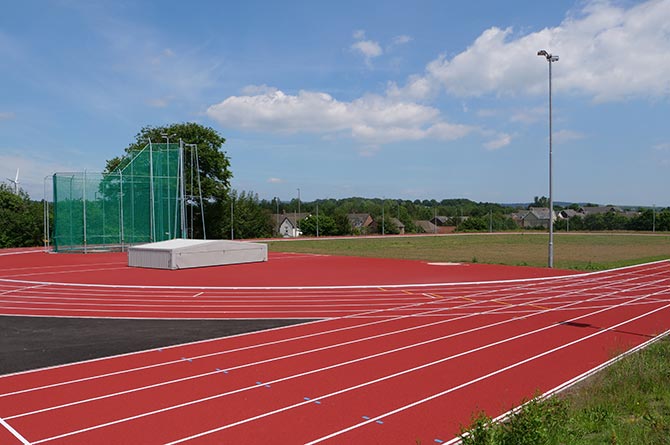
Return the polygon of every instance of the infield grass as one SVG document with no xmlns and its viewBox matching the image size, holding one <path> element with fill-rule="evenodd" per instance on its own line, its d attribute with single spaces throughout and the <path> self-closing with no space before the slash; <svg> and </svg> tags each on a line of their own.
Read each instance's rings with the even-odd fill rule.
<svg viewBox="0 0 670 445">
<path fill-rule="evenodd" d="M 438 262 L 468 262 L 543 267 L 548 263 L 548 233 L 517 232 L 506 234 L 458 234 L 431 236 L 399 236 L 322 239 L 315 238 L 285 241 L 273 241 L 268 244 L 271 251 L 310 253 L 352 256 L 408 259 Z M 670 258 L 670 234 L 618 233 L 554 233 L 554 267 L 563 269 L 596 270 L 618 267 Z"/>
</svg>

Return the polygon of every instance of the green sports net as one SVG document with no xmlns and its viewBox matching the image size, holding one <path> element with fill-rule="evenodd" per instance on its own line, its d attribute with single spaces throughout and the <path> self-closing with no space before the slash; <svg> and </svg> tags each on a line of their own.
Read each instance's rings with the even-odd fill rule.
<svg viewBox="0 0 670 445">
<path fill-rule="evenodd" d="M 123 249 L 126 245 L 167 240 L 182 236 L 182 215 L 180 193 L 180 152 L 178 144 L 149 144 L 141 150 L 129 154 L 114 171 L 107 173 L 78 172 L 74 173 L 57 173 L 53 175 L 54 220 L 52 242 L 55 251 L 77 251 Z"/>
</svg>

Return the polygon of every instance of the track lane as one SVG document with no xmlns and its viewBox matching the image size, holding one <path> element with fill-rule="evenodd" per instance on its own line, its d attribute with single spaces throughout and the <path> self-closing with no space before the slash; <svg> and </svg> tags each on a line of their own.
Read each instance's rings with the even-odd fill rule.
<svg viewBox="0 0 670 445">
<path fill-rule="evenodd" d="M 357 329 L 361 331 L 366 331 L 371 328 L 366 327 L 362 327 L 364 323 L 379 322 L 386 322 L 391 320 L 399 326 L 403 324 L 410 327 L 413 324 L 420 328 L 410 334 L 403 334 L 402 338 L 399 337 L 395 346 L 402 347 L 402 344 L 409 345 L 422 339 L 435 340 L 434 344 L 443 344 L 439 341 L 434 339 L 439 338 L 438 333 L 448 332 L 443 329 L 433 328 L 421 325 L 435 322 L 439 320 L 446 321 L 445 318 L 459 316 L 460 310 L 462 315 L 473 317 L 463 324 L 460 332 L 465 332 L 467 323 L 474 320 L 479 319 L 482 324 L 485 320 L 485 317 L 491 317 L 491 319 L 502 320 L 513 318 L 519 318 L 518 322 L 510 323 L 510 325 L 526 325 L 527 328 L 541 319 L 539 313 L 543 317 L 549 314 L 552 314 L 551 322 L 553 327 L 550 329 L 562 328 L 571 328 L 567 331 L 576 331 L 581 332 L 581 335 L 588 330 L 593 331 L 595 328 L 597 335 L 603 335 L 606 344 L 616 344 L 617 338 L 613 338 L 608 335 L 600 334 L 605 322 L 612 322 L 606 318 L 600 319 L 596 315 L 588 320 L 590 322 L 580 322 L 584 325 L 589 325 L 586 327 L 573 326 L 559 323 L 577 315 L 577 313 L 590 313 L 601 310 L 613 305 L 620 304 L 627 309 L 624 314 L 630 315 L 634 313 L 642 314 L 654 307 L 658 308 L 667 303 L 669 297 L 667 279 L 661 278 L 669 275 L 668 270 L 667 263 L 659 263 L 661 264 L 652 265 L 641 268 L 635 268 L 624 271 L 620 271 L 617 273 L 607 273 L 592 275 L 588 277 L 583 277 L 575 282 L 568 280 L 548 280 L 545 282 L 539 282 L 531 284 L 523 284 L 517 283 L 514 285 L 509 284 L 505 286 L 479 285 L 478 292 L 472 292 L 476 286 L 472 285 L 457 287 L 459 286 L 436 286 L 430 289 L 424 288 L 416 289 L 409 287 L 400 290 L 396 289 L 394 295 L 398 296 L 405 293 L 405 291 L 420 295 L 420 298 L 413 303 L 401 305 L 405 308 L 398 308 L 391 303 L 383 308 L 371 306 L 369 311 L 353 311 L 345 315 L 320 322 L 311 324 L 311 327 L 316 326 L 317 329 L 326 328 L 331 324 L 340 323 L 340 328 L 356 325 L 357 327 L 352 329 Z M 286 360 L 281 366 L 272 365 L 258 366 L 257 372 L 253 378 L 259 378 L 260 385 L 253 382 L 249 385 L 246 385 L 250 388 L 244 392 L 247 394 L 253 394 L 253 399 L 247 398 L 240 396 L 241 392 L 225 397 L 227 402 L 238 401 L 236 406 L 240 407 L 235 414 L 242 414 L 242 412 L 248 412 L 247 416 L 263 416 L 257 420 L 246 422 L 225 429 L 225 437 L 232 438 L 238 437 L 236 431 L 242 431 L 255 425 L 266 425 L 266 422 L 273 422 L 277 419 L 286 415 L 292 418 L 291 422 L 297 422 L 301 425 L 311 425 L 314 430 L 314 425 L 326 423 L 323 421 L 327 419 L 330 423 L 331 418 L 317 417 L 317 420 L 312 420 L 305 423 L 303 418 L 293 412 L 293 409 L 284 410 L 279 413 L 271 415 L 266 414 L 281 409 L 275 401 L 287 403 L 294 397 L 296 391 L 291 389 L 306 387 L 323 390 L 319 386 L 322 380 L 315 378 L 316 374 L 311 374 L 306 378 L 302 378 L 286 381 L 271 384 L 269 389 L 264 386 L 264 381 L 273 381 L 273 376 L 279 376 L 286 375 L 297 370 L 309 370 L 309 367 L 305 367 L 304 363 L 297 365 L 294 363 L 297 359 Z M 86 443 L 83 438 L 96 438 L 102 441 L 107 440 L 117 440 L 121 437 L 132 437 L 125 434 L 134 434 L 133 431 L 141 435 L 136 437 L 143 437 L 148 441 L 157 439 L 162 433 L 155 430 L 154 420 L 148 418 L 154 416 L 146 416 L 141 419 L 150 420 L 148 423 L 144 424 L 142 420 L 138 424 L 137 421 L 121 422 L 110 427 L 97 429 L 71 436 L 66 436 L 61 439 L 68 443 L 67 440 L 75 440 L 79 443 Z M 213 399 L 211 405 L 206 405 L 220 416 L 218 418 L 208 420 L 204 423 L 188 426 L 176 426 L 170 434 L 171 438 L 179 434 L 186 434 L 182 437 L 189 437 L 193 435 L 193 430 L 207 431 L 207 425 L 215 425 L 211 429 L 222 428 L 222 416 L 227 415 L 225 411 L 229 405 L 223 404 L 222 398 Z M 397 367 L 399 360 L 391 361 L 387 361 L 388 357 L 380 358 L 373 360 L 378 366 L 371 367 L 356 368 L 354 384 L 362 378 L 375 379 L 375 376 L 380 375 L 379 372 L 402 369 Z M 370 355 L 380 351 L 380 346 L 374 342 L 372 342 L 359 349 L 347 348 L 352 350 L 347 352 L 354 355 L 348 356 L 340 354 L 336 357 L 323 351 L 314 353 L 314 363 L 318 362 L 327 363 L 337 358 L 340 363 L 348 357 L 354 357 L 358 354 L 359 358 L 366 355 Z M 423 347 L 423 349 L 417 347 L 416 350 L 422 353 L 412 355 L 407 353 L 402 353 L 400 361 L 425 364 L 425 360 L 429 358 L 444 357 L 438 352 L 444 352 L 455 345 L 450 342 L 446 342 L 444 348 L 437 348 Z M 314 396 L 303 396 L 303 400 L 297 403 L 307 402 L 295 408 L 301 412 L 303 406 L 310 408 L 324 408 L 325 402 L 318 404 L 314 403 Z M 655 318 L 649 316 L 649 320 L 653 319 L 653 323 L 656 329 L 667 329 L 668 312 L 662 312 L 662 316 Z M 634 341 L 629 343 L 626 337 L 631 336 L 638 340 L 649 334 L 639 335 L 635 335 L 627 332 L 614 332 L 614 335 L 624 336 L 626 340 L 621 342 L 618 346 L 624 349 L 633 345 Z M 194 418 L 193 422 L 200 418 L 207 417 L 205 414 L 197 415 L 198 410 L 186 410 L 181 409 L 169 411 L 179 411 L 182 416 L 181 420 Z M 329 377 L 327 382 L 334 382 L 338 384 L 334 388 L 340 387 L 345 383 L 345 379 L 349 379 L 349 376 L 338 373 L 328 373 L 336 377 Z M 367 389 L 364 391 L 350 391 L 343 393 L 344 400 L 351 394 L 352 398 L 355 392 L 358 398 L 363 397 L 364 401 L 372 403 L 369 398 L 370 396 Z M 364 434 L 356 431 L 368 431 L 368 426 L 376 427 L 375 425 L 382 427 L 389 424 L 384 422 L 384 424 L 364 425 L 365 427 L 357 428 L 350 430 L 353 432 L 345 434 L 354 434 L 353 438 L 367 437 L 360 434 Z M 95 409 L 89 410 L 93 415 L 93 419 L 82 421 L 80 425 L 90 424 L 91 422 L 100 421 L 100 417 L 94 414 L 99 413 L 103 410 L 113 405 L 106 405 L 106 408 Z M 376 295 L 381 300 L 384 294 L 389 291 L 383 289 L 377 289 L 366 294 L 366 296 L 360 295 L 356 295 L 364 300 L 367 296 Z M 279 393 L 283 394 L 275 400 L 269 402 L 263 396 L 263 390 Z M 217 432 L 210 434 L 206 434 L 202 436 L 203 443 L 211 443 L 212 440 L 220 438 Z M 299 348 L 291 349 L 299 353 L 301 349 L 305 349 L 310 345 L 324 344 L 319 342 L 313 343 L 309 342 L 316 340 L 312 337 L 310 341 L 301 340 L 301 345 L 304 342 L 303 348 Z M 579 304 L 575 307 L 571 308 L 570 312 L 560 310 L 559 308 L 561 303 L 568 304 L 578 302 Z M 396 324 L 375 324 L 377 330 L 370 330 L 369 334 L 373 332 L 383 332 L 382 326 L 390 328 Z M 468 345 L 472 346 L 477 340 L 470 336 L 466 341 L 458 343 L 463 347 L 467 348 Z M 408 400 L 413 392 L 415 398 L 421 391 L 415 392 L 411 389 L 412 386 L 408 383 L 409 386 L 402 386 L 401 391 L 409 391 Z M 245 406 L 241 406 L 244 404 L 250 404 L 256 407 L 261 407 L 261 411 L 265 410 L 265 414 L 258 414 L 258 411 L 244 411 L 252 408 Z M 165 421 L 177 422 L 171 417 L 174 414 L 166 412 L 159 417 Z M 37 431 L 30 422 L 21 425 L 21 430 L 30 431 Z M 178 400 L 189 400 L 188 394 L 189 390 L 185 387 L 175 392 L 187 396 Z M 279 422 L 282 424 L 276 426 L 276 430 L 268 426 L 270 431 L 280 432 L 283 424 L 284 429 L 288 425 L 293 423 Z M 513 330 L 502 330 L 493 337 L 500 338 L 513 332 L 517 332 Z M 355 336 L 349 336 L 354 332 L 344 330 L 348 333 L 344 336 L 341 332 L 337 334 L 332 335 L 336 337 L 349 338 L 355 339 Z M 239 391 L 242 387 L 242 381 L 231 385 L 229 391 Z M 138 406 L 138 412 L 145 412 L 146 408 L 139 406 L 143 403 L 141 399 L 137 399 L 137 403 L 133 406 Z M 440 308 L 445 309 L 441 312 L 425 313 L 430 311 L 424 310 L 428 307 L 431 308 Z M 186 363 L 193 364 L 182 360 L 183 363 L 176 363 L 176 367 L 188 370 L 189 366 L 184 366 Z M 433 371 L 426 370 L 426 375 L 422 369 L 421 373 L 425 378 L 419 379 L 422 381 L 427 380 L 427 376 L 431 376 Z M 60 419 L 59 415 L 49 414 L 46 418 L 47 422 L 51 420 Z M 328 427 L 320 427 L 319 431 L 326 430 L 328 434 L 332 433 L 334 426 Z M 345 290 L 337 290 L 341 297 L 350 298 Z M 545 300 L 541 302 L 536 301 L 532 298 L 539 295 L 544 296 Z M 496 309 L 496 315 L 485 315 L 484 312 L 490 311 Z M 333 298 L 328 291 L 324 293 L 321 289 L 321 297 L 328 294 L 327 298 Z M 644 324 L 640 325 L 640 329 L 649 329 L 648 322 Z M 343 405 L 338 404 L 340 411 L 344 412 L 348 410 Z M 34 417 L 33 422 L 41 415 L 33 416 L 29 415 L 24 417 L 27 419 Z M 419 418 L 426 415 L 425 410 L 420 410 Z M 425 329 L 424 336 L 417 336 L 418 332 Z M 636 292 L 635 289 L 644 288 L 648 288 L 643 292 Z M 497 359 L 495 355 L 488 360 L 495 363 Z M 394 393 L 393 386 L 387 387 L 388 392 Z M 0 410 L 3 406 L 3 398 L 0 394 Z M 122 412 L 124 404 L 120 404 L 118 408 L 118 412 Z M 126 406 L 133 403 L 131 399 L 127 399 L 125 404 Z M 184 347 L 183 351 L 193 348 L 198 348 L 192 345 L 188 347 Z M 220 393 L 224 388 L 217 388 L 214 394 Z M 283 349 L 287 344 L 279 342 L 282 346 L 276 349 Z M 457 369 L 466 369 L 467 365 L 463 364 Z M 397 403 L 403 403 L 404 399 L 399 402 L 395 400 L 394 405 L 397 409 Z M 352 423 L 351 418 L 349 421 L 349 427 L 356 424 L 356 422 Z M 45 443 L 58 443 L 58 440 L 43 442 Z M 61 424 L 67 429 L 67 424 L 64 420 Z M 288 336 L 283 339 L 290 343 L 291 341 Z M 219 344 L 215 346 L 213 349 L 220 349 L 221 345 Z M 175 403 L 166 399 L 163 404 L 168 403 Z M 370 431 L 379 433 L 380 430 L 371 429 Z M 504 357 L 510 357 L 513 355 L 505 353 Z M 74 412 L 76 418 L 76 412 L 74 411 L 69 414 L 70 419 Z M 99 435 L 104 428 L 107 433 Z M 162 396 L 158 394 L 153 398 L 158 399 Z M 340 400 L 338 395 L 331 400 Z M 379 387 L 386 387 L 386 383 L 382 383 Z M 242 420 L 231 420 L 233 424 Z M 310 401 L 304 400 L 304 397 L 310 397 Z M 516 404 L 520 399 L 510 401 Z M 533 319 L 535 315 L 539 316 L 533 321 L 528 321 Z M 435 365 L 437 369 L 442 369 L 440 365 Z M 134 298 L 142 296 L 135 293 Z M 443 370 L 439 375 L 445 375 L 445 371 Z M 265 357 L 272 358 L 273 353 Z M 373 375 L 364 374 L 370 371 Z M 171 294 L 170 298 L 174 298 L 175 294 Z M 144 427 L 136 427 L 136 425 L 144 425 Z M 296 291 L 287 293 L 293 293 L 295 298 Z M 311 291 L 305 291 L 308 296 Z M 253 352 L 248 356 L 253 358 Z M 73 388 L 79 384 L 73 383 Z M 542 310 L 548 311 L 543 315 Z M 655 294 L 651 298 L 648 294 Z M 122 372 L 121 367 L 116 370 Z M 321 417 L 325 410 L 321 410 Z M 306 415 L 305 419 L 312 419 Z M 312 433 L 320 434 L 316 430 Z M 16 420 L 10 419 L 13 424 Z M 321 433 L 324 438 L 327 434 Z M 379 371 L 374 375 L 375 369 Z M 238 419 L 241 417 L 236 415 L 235 418 Z M 383 436 L 370 436 L 379 438 Z M 491 329 L 492 334 L 496 329 Z M 357 348 L 364 345 L 358 344 Z M 209 394 L 205 391 L 202 395 Z M 232 432 L 232 437 L 227 434 Z M 530 347 L 521 349 L 526 349 L 531 350 Z M 342 368 L 349 365 L 339 366 Z M 116 434 L 117 428 L 120 433 Z M 402 416 L 399 413 L 394 415 Z M 640 301 L 635 300 L 640 297 Z M 275 357 L 277 357 L 276 352 L 274 352 Z M 155 364 L 159 367 L 163 365 Z M 88 372 L 92 369 L 88 367 Z M 0 382 L 2 382 L 2 377 L 0 377 Z M 164 439 L 168 441 L 174 439 Z M 598 302 L 599 297 L 602 301 Z M 547 323 L 549 318 L 544 321 Z M 175 298 L 184 298 L 178 296 Z M 382 317 L 377 319 L 373 317 Z M 475 342 L 470 344 L 471 340 Z M 253 366 L 247 369 L 255 368 Z M 406 425 L 412 425 L 411 422 Z M 485 340 L 482 336 L 480 339 Z M 277 363 L 283 362 L 278 360 Z M 470 292 L 466 292 L 469 288 Z M 13 294 L 18 292 L 10 292 Z M 473 322 L 473 326 L 477 324 Z M 295 347 L 299 345 L 291 345 Z M 85 365 L 82 370 L 87 367 Z M 455 351 L 454 354 L 459 354 Z M 303 365 L 303 368 L 298 367 Z M 68 427 L 73 427 L 73 424 Z M 447 324 L 442 326 L 449 326 Z M 403 372 L 401 370 L 396 372 Z M 228 377 L 232 375 L 232 374 L 226 376 Z M 414 410 L 407 410 L 409 412 Z M 407 303 L 407 301 L 402 302 Z"/>
</svg>

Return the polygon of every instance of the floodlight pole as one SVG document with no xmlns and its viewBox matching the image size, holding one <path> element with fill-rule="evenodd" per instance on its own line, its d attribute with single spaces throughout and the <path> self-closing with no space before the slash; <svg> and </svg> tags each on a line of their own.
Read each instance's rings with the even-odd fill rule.
<svg viewBox="0 0 670 445">
<path fill-rule="evenodd" d="M 553 154 L 552 139 L 552 64 L 559 60 L 559 56 L 550 54 L 545 50 L 540 50 L 536 55 L 545 57 L 549 66 L 549 228 L 548 267 L 553 269 L 554 257 L 553 204 L 553 162 L 552 158 Z"/>
</svg>

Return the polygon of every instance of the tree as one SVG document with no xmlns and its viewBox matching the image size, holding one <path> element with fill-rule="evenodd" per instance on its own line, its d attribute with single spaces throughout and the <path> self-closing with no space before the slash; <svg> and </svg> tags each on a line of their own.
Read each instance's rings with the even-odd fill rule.
<svg viewBox="0 0 670 445">
<path fill-rule="evenodd" d="M 318 222 L 318 230 L 319 236 L 330 236 L 337 235 L 337 228 L 335 220 L 329 216 L 321 214 L 317 217 L 316 215 L 310 215 L 300 221 L 300 228 L 304 235 L 312 236 L 316 236 L 317 232 L 317 220 Z"/>
<path fill-rule="evenodd" d="M 127 155 L 139 151 L 149 143 L 164 143 L 167 139 L 162 135 L 169 135 L 170 143 L 178 143 L 181 138 L 185 144 L 184 149 L 184 184 L 186 196 L 199 196 L 196 170 L 199 171 L 204 206 L 205 216 L 209 213 L 217 214 L 222 212 L 223 201 L 227 198 L 232 173 L 230 169 L 230 160 L 227 155 L 222 149 L 225 139 L 214 129 L 193 122 L 173 124 L 168 126 L 146 126 L 135 136 L 135 140 L 124 150 Z M 115 157 L 106 162 L 106 172 L 110 172 L 130 161 L 130 157 Z M 201 221 L 201 211 L 198 198 L 192 205 L 194 221 Z M 191 163 L 192 146 L 187 144 L 197 144 L 198 163 Z M 201 227 L 197 222 L 194 226 L 194 237 L 199 238 L 203 236 Z M 211 234 L 208 227 L 207 237 L 212 238 L 216 229 Z"/>
<path fill-rule="evenodd" d="M 231 202 L 232 204 L 232 219 L 233 237 L 236 239 L 265 238 L 272 236 L 273 228 L 273 223 L 270 211 L 263 208 L 257 194 L 250 192 L 244 192 L 239 193 L 235 190 L 232 190 L 218 208 L 216 213 L 206 214 L 208 218 L 208 233 L 213 233 L 215 237 L 223 239 L 231 237 Z"/>
<path fill-rule="evenodd" d="M 549 201 L 547 197 L 544 196 L 540 197 L 536 196 L 535 195 L 533 204 L 529 207 L 542 208 L 548 208 L 549 206 Z"/>
<path fill-rule="evenodd" d="M 14 193 L 13 188 L 4 183 L 0 183 L 0 222 L 0 248 L 37 246 L 42 243 L 43 235 L 43 204 L 40 202 L 31 201 L 28 194 L 20 188 L 18 194 Z"/>
</svg>

